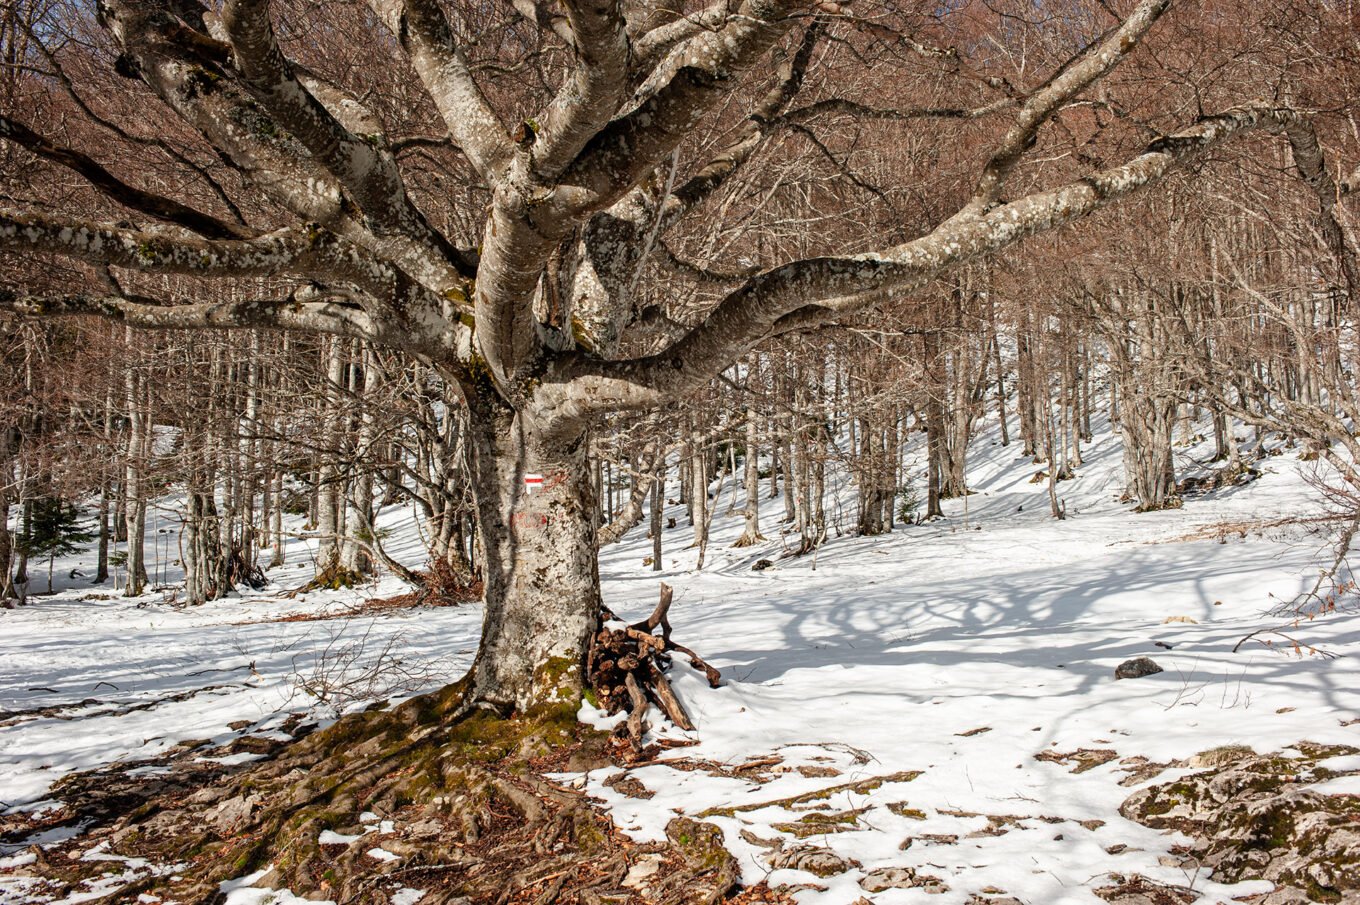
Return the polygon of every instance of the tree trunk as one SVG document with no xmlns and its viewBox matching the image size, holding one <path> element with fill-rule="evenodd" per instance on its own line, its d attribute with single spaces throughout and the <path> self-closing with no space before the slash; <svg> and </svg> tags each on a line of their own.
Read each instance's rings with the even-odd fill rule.
<svg viewBox="0 0 1360 905">
<path fill-rule="evenodd" d="M 1142 399 L 1126 393 L 1126 407 L 1120 422 L 1120 430 L 1124 443 L 1124 464 L 1128 494 L 1138 501 L 1138 511 L 1153 511 L 1178 505 L 1175 500 L 1176 486 L 1172 450 L 1172 438 L 1176 415 L 1176 403 L 1168 399 Z"/>
<path fill-rule="evenodd" d="M 690 444 L 690 511 L 694 529 L 694 546 L 702 551 L 706 547 L 708 526 L 709 490 L 708 452 L 704 447 L 704 437 L 695 429 Z"/>
<path fill-rule="evenodd" d="M 661 571 L 663 518 L 663 512 L 665 500 L 665 483 L 666 467 L 664 451 L 658 456 L 657 471 L 652 484 L 652 491 L 650 507 L 650 523 L 653 546 L 652 571 Z"/>
<path fill-rule="evenodd" d="M 380 542 L 376 535 L 373 471 L 368 467 L 361 467 L 349 487 L 350 491 L 340 505 L 349 505 L 350 515 L 346 522 L 347 530 L 343 545 L 343 568 L 352 573 L 366 575 L 374 571 L 373 546 Z M 350 369 L 349 389 L 353 397 L 363 401 L 357 433 L 357 448 L 367 451 L 371 448 L 376 434 L 375 419 L 372 407 L 377 374 L 371 349 L 355 347 L 354 363 Z"/>
<path fill-rule="evenodd" d="M 10 573 L 13 553 L 13 543 L 11 534 L 8 528 L 10 505 L 8 494 L 9 467 L 7 463 L 0 473 L 0 601 L 5 601 L 15 596 Z"/>
<path fill-rule="evenodd" d="M 322 398 L 325 447 L 321 452 L 322 461 L 318 470 L 317 493 L 318 514 L 316 523 L 318 536 L 317 575 L 329 577 L 341 567 L 341 539 L 343 508 L 345 497 L 341 483 L 342 479 L 337 461 L 340 455 L 339 448 L 343 440 L 339 397 L 345 376 L 344 359 L 341 340 L 335 339 L 329 342 L 326 357 L 326 388 Z"/>
<path fill-rule="evenodd" d="M 144 543 L 146 507 L 142 483 L 148 428 L 141 382 L 135 373 L 129 372 L 126 381 L 129 428 L 124 490 L 126 501 L 125 517 L 126 533 L 126 576 L 125 595 L 129 597 L 141 596 L 148 580 L 145 568 Z"/>
<path fill-rule="evenodd" d="M 583 686 L 585 655 L 597 626 L 600 603 L 596 531 L 585 425 L 556 425 L 528 411 L 512 412 L 493 399 L 490 390 L 469 393 L 468 469 L 478 508 L 484 559 L 485 611 L 482 641 L 473 670 L 473 702 L 513 712 L 578 701 Z"/>
<path fill-rule="evenodd" d="M 632 480 L 628 499 L 617 515 L 605 526 L 599 530 L 599 542 L 602 547 L 617 542 L 626 532 L 630 530 L 642 520 L 645 504 L 655 479 L 655 467 L 658 456 L 659 442 L 646 448 L 640 455 L 631 458 Z"/>
<path fill-rule="evenodd" d="M 759 484 L 758 453 L 758 422 L 756 410 L 749 407 L 747 411 L 745 460 L 744 465 L 745 508 L 743 512 L 745 523 L 743 532 L 733 546 L 740 547 L 750 546 L 766 540 L 760 531 L 759 520 L 760 489 Z"/>
</svg>

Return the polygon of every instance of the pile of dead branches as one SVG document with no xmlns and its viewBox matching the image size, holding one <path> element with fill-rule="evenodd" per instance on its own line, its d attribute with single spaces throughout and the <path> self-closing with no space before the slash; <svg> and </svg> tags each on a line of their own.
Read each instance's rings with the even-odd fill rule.
<svg viewBox="0 0 1360 905">
<path fill-rule="evenodd" d="M 672 652 L 685 655 L 694 668 L 705 673 L 711 687 L 719 687 L 721 674 L 691 650 L 673 642 L 668 612 L 673 596 L 672 587 L 662 583 L 658 606 L 646 620 L 622 627 L 609 627 L 620 620 L 606 608 L 602 608 L 601 628 L 595 637 L 588 660 L 588 678 L 598 706 L 610 715 L 626 710 L 630 717 L 615 731 L 624 734 L 637 751 L 641 749 L 643 735 L 649 727 L 645 720 L 648 707 L 654 703 L 674 725 L 685 730 L 694 730 L 694 724 L 664 673 L 670 668 Z"/>
</svg>

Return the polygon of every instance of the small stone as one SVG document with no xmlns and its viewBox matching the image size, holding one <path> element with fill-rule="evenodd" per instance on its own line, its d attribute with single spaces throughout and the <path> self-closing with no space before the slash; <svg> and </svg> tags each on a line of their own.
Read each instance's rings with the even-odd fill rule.
<svg viewBox="0 0 1360 905">
<path fill-rule="evenodd" d="M 917 884 L 915 871 L 911 868 L 899 867 L 888 867 L 871 870 L 860 881 L 860 886 L 870 893 L 882 892 L 888 889 L 899 889 L 914 888 Z"/>
<path fill-rule="evenodd" d="M 604 781 L 604 785 L 628 797 L 638 799 L 649 799 L 656 795 L 654 791 L 648 789 L 641 781 L 625 772 L 620 772 L 609 777 Z"/>
<path fill-rule="evenodd" d="M 1143 677 L 1163 672 L 1162 668 L 1152 659 L 1145 657 L 1140 657 L 1123 662 L 1116 668 L 1114 674 L 1116 679 L 1129 679 Z"/>
<path fill-rule="evenodd" d="M 649 881 L 658 873 L 662 862 L 662 857 L 657 854 L 649 854 L 643 856 L 631 866 L 622 883 L 623 886 L 633 889 L 641 890 L 650 885 Z"/>
<path fill-rule="evenodd" d="M 444 826 L 439 821 L 428 819 L 413 824 L 407 829 L 407 833 L 414 838 L 430 838 L 438 836 L 442 834 L 446 831 Z"/>
<path fill-rule="evenodd" d="M 959 837 L 954 834 L 922 834 L 917 837 L 923 842 L 934 845 L 952 845 L 958 842 Z"/>
<path fill-rule="evenodd" d="M 882 892 L 891 889 L 920 889 L 929 894 L 937 894 L 949 891 L 948 887 L 940 878 L 925 874 L 918 874 L 913 868 L 903 867 L 885 867 L 869 871 L 860 881 L 860 886 L 870 893 Z"/>
<path fill-rule="evenodd" d="M 823 766 L 801 765 L 796 767 L 796 771 L 806 778 L 816 778 L 833 777 L 841 775 L 842 772 L 833 767 Z"/>
<path fill-rule="evenodd" d="M 1256 753 L 1252 748 L 1241 745 L 1225 745 L 1200 752 L 1189 759 L 1189 767 L 1194 768 L 1219 767 L 1228 765 L 1252 756 Z"/>
<path fill-rule="evenodd" d="M 752 571 L 763 571 L 774 567 L 774 562 L 769 559 L 760 559 L 753 564 L 751 568 Z"/>
<path fill-rule="evenodd" d="M 791 869 L 802 870 L 824 878 L 845 872 L 854 866 L 854 862 L 843 858 L 828 848 L 811 845 L 800 845 L 773 854 L 767 861 L 773 869 Z"/>
</svg>

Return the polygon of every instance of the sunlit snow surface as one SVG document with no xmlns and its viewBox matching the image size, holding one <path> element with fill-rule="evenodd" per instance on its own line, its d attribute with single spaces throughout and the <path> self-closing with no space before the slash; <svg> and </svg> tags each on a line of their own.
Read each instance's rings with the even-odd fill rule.
<svg viewBox="0 0 1360 905">
<path fill-rule="evenodd" d="M 979 439 L 970 469 L 971 498 L 947 502 L 950 519 L 876 538 L 853 538 L 854 495 L 841 476 L 830 513 L 843 527 L 815 557 L 780 559 L 782 499 L 763 503 L 764 547 L 731 549 L 741 526 L 729 482 L 718 493 L 714 536 L 701 574 L 681 507 L 671 508 L 681 527 L 666 533 L 661 573 L 642 564 L 652 548 L 641 527 L 601 555 L 606 597 L 622 618 L 642 618 L 655 603 L 658 578 L 675 586 L 674 635 L 723 671 L 725 686 L 715 691 L 677 658 L 675 685 L 699 725 L 698 744 L 666 755 L 732 764 L 776 754 L 784 760 L 767 784 L 654 765 L 631 772 L 656 795 L 648 800 L 626 797 L 602 783 L 617 770 L 595 770 L 585 781 L 623 829 L 639 839 L 658 838 L 671 817 L 737 806 L 735 817 L 714 816 L 750 882 L 819 884 L 798 894 L 800 902 L 845 905 L 866 894 L 858 881 L 876 867 L 905 866 L 942 879 L 949 891 L 889 890 L 867 896 L 874 903 L 966 903 L 972 894 L 1000 889 L 1026 903 L 1098 902 L 1092 891 L 1115 871 L 1193 887 L 1212 903 L 1263 890 L 1261 883 L 1226 887 L 1158 860 L 1176 840 L 1120 818 L 1117 806 L 1135 789 L 1118 785 L 1124 757 L 1169 761 L 1228 743 L 1273 751 L 1304 739 L 1360 746 L 1360 707 L 1360 617 L 1352 606 L 1287 631 L 1339 657 L 1296 656 L 1239 639 L 1255 629 L 1284 622 L 1263 614 L 1309 587 L 1330 557 L 1327 537 L 1304 524 L 1251 527 L 1316 510 L 1306 478 L 1312 466 L 1287 454 L 1260 461 L 1265 475 L 1254 484 L 1187 501 L 1182 510 L 1138 515 L 1120 502 L 1119 442 L 1100 433 L 1076 479 L 1058 484 L 1069 518 L 1054 522 L 1036 466 L 990 434 Z M 293 680 L 339 646 L 362 639 L 376 651 L 393 638 L 403 652 L 438 665 L 431 686 L 467 668 L 479 630 L 476 606 L 314 622 L 269 622 L 285 614 L 343 608 L 361 595 L 398 592 L 393 580 L 358 594 L 316 594 L 294 601 L 269 596 L 310 577 L 310 563 L 299 543 L 268 593 L 177 611 L 152 594 L 140 601 L 78 599 L 96 590 L 81 582 L 24 610 L 0 613 L 0 710 L 15 711 L 92 700 L 84 708 L 0 726 L 0 801 L 32 808 L 69 771 L 159 754 L 183 739 L 229 740 L 233 721 L 250 720 L 247 733 L 280 725 L 287 713 L 315 707 Z M 806 811 L 748 806 L 902 771 L 921 771 L 919 777 L 818 803 L 825 810 L 863 810 L 855 830 L 802 840 L 830 848 L 859 865 L 831 878 L 768 867 L 759 841 L 780 837 L 773 824 L 797 821 Z M 1081 774 L 1033 755 L 1082 748 L 1114 749 L 1119 758 Z M 418 538 L 408 511 L 383 515 L 399 556 L 418 564 Z M 1116 683 L 1114 666 L 1136 655 L 1153 657 L 1165 672 Z M 21 883 L 3 878 L 20 864 L 0 860 L 0 902 L 27 902 Z M 1016 818 L 1002 835 L 977 834 L 989 821 L 962 813 Z M 134 711 L 126 706 L 198 689 L 195 696 Z M 241 885 L 232 901 L 270 901 L 262 891 Z M 1200 448 L 1178 450 L 1178 467 L 1208 455 Z M 1354 780 L 1339 779 L 1328 792 L 1356 794 Z M 804 776 L 798 766 L 835 769 L 836 776 Z M 776 568 L 753 573 L 752 563 L 773 558 Z"/>
</svg>

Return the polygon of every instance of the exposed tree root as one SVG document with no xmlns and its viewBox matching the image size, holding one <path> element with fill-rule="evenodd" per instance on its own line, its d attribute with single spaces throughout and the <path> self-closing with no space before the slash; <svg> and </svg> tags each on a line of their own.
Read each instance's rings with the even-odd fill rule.
<svg viewBox="0 0 1360 905">
<path fill-rule="evenodd" d="M 83 834 L 57 849 L 30 847 L 39 860 L 25 867 L 55 898 L 109 872 L 111 861 L 73 858 L 100 845 L 100 857 L 128 859 L 119 901 L 133 901 L 142 892 L 182 903 L 222 902 L 221 882 L 265 870 L 257 884 L 340 902 L 386 903 L 403 886 L 426 891 L 421 903 L 649 903 L 718 902 L 735 890 L 739 873 L 714 826 L 677 818 L 664 845 L 637 846 L 624 837 L 581 794 L 543 779 L 545 773 L 581 771 L 609 764 L 610 738 L 577 722 L 575 704 L 547 707 L 507 719 L 466 706 L 465 681 L 394 707 L 353 715 L 291 743 L 248 736 L 213 754 L 252 753 L 265 759 L 243 765 L 204 756 L 197 742 L 160 761 L 164 775 L 150 775 L 130 764 L 71 777 L 53 791 L 65 806 L 38 819 L 0 820 L 0 841 L 12 843 L 58 825 L 83 826 Z M 686 651 L 670 642 L 664 602 L 650 620 L 617 631 L 638 661 L 620 682 L 638 695 L 630 701 L 639 725 L 650 695 L 665 711 L 689 720 L 662 673 L 667 650 Z M 696 667 L 718 675 L 695 656 Z"/>
</svg>

